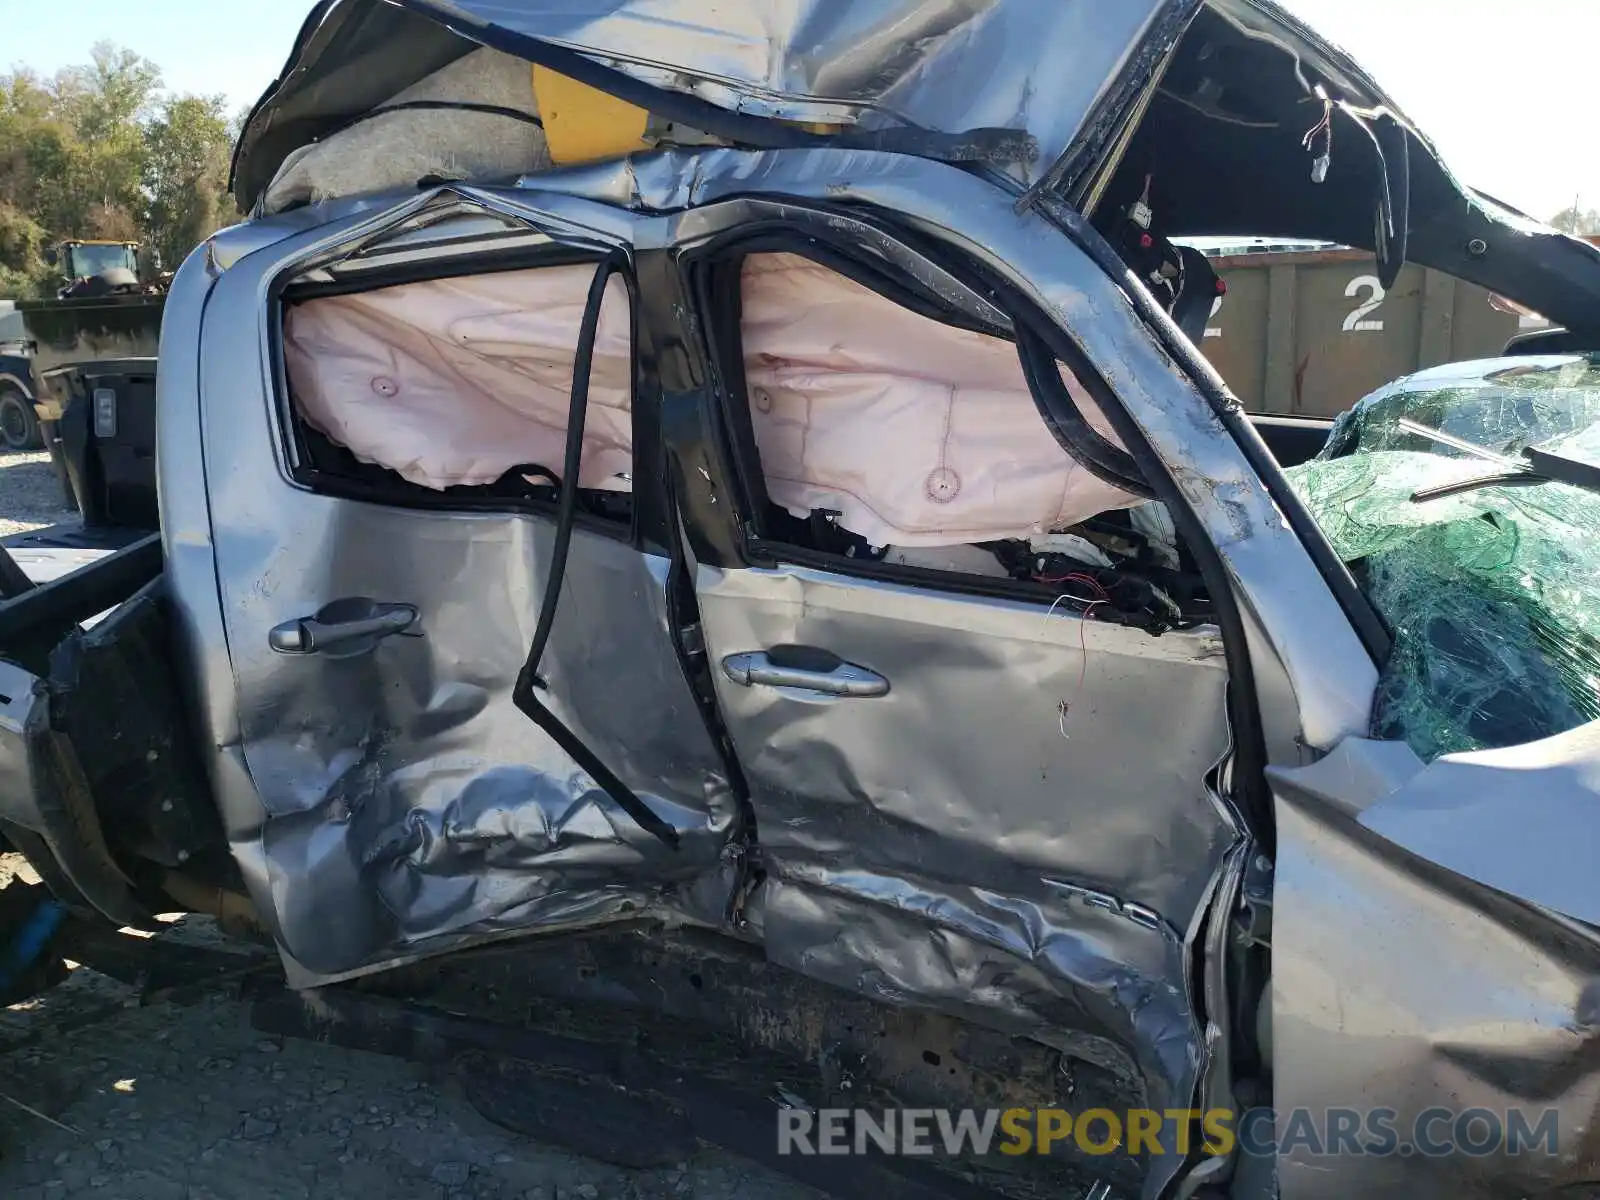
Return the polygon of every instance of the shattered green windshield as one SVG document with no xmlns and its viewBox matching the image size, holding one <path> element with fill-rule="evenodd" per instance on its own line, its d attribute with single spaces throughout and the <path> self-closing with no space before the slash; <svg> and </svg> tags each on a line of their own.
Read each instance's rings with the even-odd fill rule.
<svg viewBox="0 0 1600 1200">
<path fill-rule="evenodd" d="M 1416 493 L 1462 482 L 1526 473 L 1522 451 L 1529 446 L 1600 465 L 1600 359 L 1567 358 L 1504 360 L 1428 371 L 1374 393 L 1336 423 L 1321 456 L 1287 473 L 1317 521 L 1394 633 L 1394 650 L 1382 676 L 1373 717 L 1373 736 L 1406 740 L 1425 761 L 1452 752 L 1515 745 L 1570 729 L 1600 717 L 1600 493 L 1552 481 L 1526 486 L 1485 486 L 1418 503 Z"/>
</svg>

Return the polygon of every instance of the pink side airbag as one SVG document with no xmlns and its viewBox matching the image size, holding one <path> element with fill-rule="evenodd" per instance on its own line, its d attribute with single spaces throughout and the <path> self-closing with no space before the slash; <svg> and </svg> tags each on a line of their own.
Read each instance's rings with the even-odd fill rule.
<svg viewBox="0 0 1600 1200">
<path fill-rule="evenodd" d="M 1042 534 L 1141 500 L 1087 472 L 1063 451 L 1047 429 L 1026 386 L 1014 346 L 1004 340 L 951 328 L 910 312 L 838 274 L 797 256 L 767 253 L 747 258 L 743 274 L 743 334 L 750 410 L 768 491 L 774 502 L 803 517 L 818 508 L 838 511 L 840 524 L 878 545 L 942 546 Z M 306 421 L 357 456 L 430 488 L 491 483 L 516 466 L 535 463 L 559 472 L 578 332 L 594 268 L 574 265 L 421 282 L 300 303 L 286 317 L 286 360 L 291 390 Z M 625 490 L 631 486 L 631 320 L 627 287 L 616 277 L 608 287 L 597 337 L 579 483 L 586 487 Z M 1075 379 L 1062 375 L 1089 423 L 1106 432 L 1105 419 Z"/>
<path fill-rule="evenodd" d="M 492 483 L 516 466 L 533 463 L 560 472 L 578 332 L 595 267 L 581 264 L 421 282 L 305 302 L 290 309 L 286 317 L 285 358 L 292 393 L 307 423 L 363 460 L 390 468 L 411 482 L 432 488 Z M 602 306 L 591 376 L 579 483 L 586 487 L 628 491 L 632 460 L 631 425 L 632 357 L 630 303 L 624 280 L 613 275 Z"/>
<path fill-rule="evenodd" d="M 751 255 L 743 271 L 743 338 L 751 414 L 769 496 L 800 517 L 818 508 L 839 511 L 839 524 L 878 545 L 927 546 L 1019 538 L 1069 526 L 1101 512 L 1142 502 L 1087 472 L 1064 452 L 1047 429 L 1026 386 L 1015 346 L 1001 339 L 955 329 L 908 311 L 847 278 L 796 255 Z M 1069 391 L 1090 423 L 1105 432 L 1104 418 L 1076 380 L 1062 372 Z"/>
</svg>

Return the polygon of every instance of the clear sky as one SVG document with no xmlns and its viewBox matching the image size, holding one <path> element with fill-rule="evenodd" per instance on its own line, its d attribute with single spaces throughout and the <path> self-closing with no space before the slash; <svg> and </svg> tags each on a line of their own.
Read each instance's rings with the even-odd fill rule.
<svg viewBox="0 0 1600 1200">
<path fill-rule="evenodd" d="M 1546 220 L 1581 194 L 1586 208 L 1600 209 L 1600 154 L 1595 154 L 1600 69 L 1600 0 L 1287 0 L 1288 7 L 1322 34 L 1352 53 L 1436 143 L 1452 168 L 1471 184 Z M 159 62 L 170 86 L 178 90 L 226 94 L 235 108 L 253 103 L 280 69 L 311 0 L 0 0 L 0 66 L 25 64 L 46 72 L 86 59 L 95 40 L 108 39 Z"/>
</svg>

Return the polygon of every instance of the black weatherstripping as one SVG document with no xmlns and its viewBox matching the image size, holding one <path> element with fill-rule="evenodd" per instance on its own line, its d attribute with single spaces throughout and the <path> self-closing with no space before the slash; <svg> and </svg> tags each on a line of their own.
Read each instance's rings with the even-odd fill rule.
<svg viewBox="0 0 1600 1200">
<path fill-rule="evenodd" d="M 514 704 L 559 745 L 635 823 L 669 847 L 677 850 L 680 838 L 674 828 L 658 816 L 615 774 L 540 700 L 537 692 L 545 686 L 537 672 L 551 633 L 562 590 L 574 524 L 593 351 L 606 288 L 613 273 L 622 267 L 615 257 L 598 266 L 588 294 L 576 352 L 556 528 L 547 582 L 533 639 L 513 692 Z"/>
<path fill-rule="evenodd" d="M 1016 342 L 1025 378 L 1040 414 L 1057 442 L 1071 458 L 1101 481 L 1147 499 L 1154 499 L 1155 495 L 1132 455 L 1102 436 L 1084 417 L 1061 379 L 1056 357 L 1041 338 L 1019 324 L 1015 329 Z M 1047 396 L 1056 401 L 1052 406 L 1044 403 Z"/>
<path fill-rule="evenodd" d="M 1386 663 L 1392 647 L 1392 636 L 1322 532 L 1239 404 L 1210 363 L 1187 341 L 1146 289 L 1140 285 L 1111 245 L 1086 219 L 1056 196 L 1042 193 L 1033 208 L 1044 218 L 1064 231 L 1118 286 L 1166 351 L 1180 366 L 1233 439 L 1303 545 L 1375 664 Z M 1120 412 L 1107 411 L 1107 416 L 1117 425 Z"/>
</svg>

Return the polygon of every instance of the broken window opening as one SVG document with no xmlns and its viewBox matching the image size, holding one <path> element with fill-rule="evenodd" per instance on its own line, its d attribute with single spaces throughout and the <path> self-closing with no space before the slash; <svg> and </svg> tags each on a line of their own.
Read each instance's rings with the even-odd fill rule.
<svg viewBox="0 0 1600 1200">
<path fill-rule="evenodd" d="M 563 264 L 423 280 L 288 302 L 283 321 L 284 360 L 299 444 L 309 481 L 320 490 L 393 504 L 504 508 L 522 502 L 553 508 L 559 496 L 569 400 L 586 295 L 594 263 Z M 578 491 L 578 515 L 587 523 L 631 525 L 633 510 L 633 316 L 627 281 L 619 272 L 607 284 L 593 353 Z"/>
<path fill-rule="evenodd" d="M 781 555 L 802 551 L 860 571 L 942 576 L 981 585 L 1020 585 L 1016 594 L 1041 604 L 1075 599 L 1081 612 L 1157 630 L 1209 620 L 1211 606 L 1162 504 L 1148 500 L 1142 479 L 1089 392 L 1060 364 L 1047 360 L 1078 414 L 1067 453 L 1042 416 L 1016 343 L 968 325 L 946 324 L 800 253 L 762 251 L 717 264 L 704 295 L 719 311 L 709 321 L 722 374 L 736 400 L 730 411 L 736 444 L 758 478 L 752 487 L 760 540 Z"/>
</svg>

